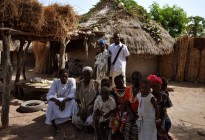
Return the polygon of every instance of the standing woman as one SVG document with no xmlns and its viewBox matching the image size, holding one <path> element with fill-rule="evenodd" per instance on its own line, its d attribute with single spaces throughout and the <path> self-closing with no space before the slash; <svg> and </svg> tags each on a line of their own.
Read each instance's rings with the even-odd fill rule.
<svg viewBox="0 0 205 140">
<path fill-rule="evenodd" d="M 74 124 L 77 128 L 81 129 L 85 128 L 84 130 L 88 130 L 87 128 L 91 128 L 93 125 L 93 116 L 92 118 L 94 103 L 96 96 L 99 91 L 99 83 L 95 80 L 90 78 L 92 78 L 93 71 L 91 67 L 88 66 L 84 67 L 82 71 L 83 75 L 83 79 L 77 84 L 76 97 L 76 101 L 78 105 L 78 112 L 76 116 L 74 116 L 72 120 Z"/>
<path fill-rule="evenodd" d="M 102 79 L 107 77 L 108 69 L 108 62 L 109 52 L 106 48 L 107 44 L 106 45 L 107 41 L 103 39 L 102 40 L 101 39 L 99 43 L 100 49 L 99 55 L 98 53 L 95 57 L 96 61 L 95 62 L 95 68 L 96 80 L 100 83 Z"/>
<path fill-rule="evenodd" d="M 75 114 L 77 110 L 77 106 L 75 100 L 76 82 L 74 78 L 68 78 L 68 73 L 65 69 L 61 69 L 59 72 L 59 79 L 55 80 L 54 81 L 51 86 L 47 95 L 48 107 L 46 113 L 46 122 L 47 124 L 51 124 L 54 126 L 55 130 L 55 135 L 59 131 L 56 125 L 57 124 L 63 123 L 69 120 L 71 120 L 71 117 Z"/>
<path fill-rule="evenodd" d="M 137 113 L 138 109 L 139 102 L 137 96 L 138 92 L 139 94 L 140 87 L 140 83 L 142 79 L 142 76 L 140 72 L 136 71 L 135 70 L 132 74 L 131 78 L 132 82 L 132 85 L 128 87 L 127 88 L 126 93 L 127 91 L 127 97 L 126 97 L 129 101 L 128 106 L 130 106 L 129 115 L 128 115 L 124 130 L 124 140 L 137 140 L 138 138 L 138 128 L 136 123 L 135 123 L 138 117 Z"/>
</svg>

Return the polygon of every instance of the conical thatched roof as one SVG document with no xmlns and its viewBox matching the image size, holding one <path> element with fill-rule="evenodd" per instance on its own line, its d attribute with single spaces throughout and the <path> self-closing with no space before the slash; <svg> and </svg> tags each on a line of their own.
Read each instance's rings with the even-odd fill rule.
<svg viewBox="0 0 205 140">
<path fill-rule="evenodd" d="M 83 30 L 91 30 L 95 27 L 98 27 L 100 31 L 106 32 L 106 36 L 108 39 L 112 38 L 113 33 L 119 30 L 120 34 L 128 48 L 132 54 L 155 55 L 161 55 L 168 54 L 173 51 L 174 40 L 165 29 L 164 29 L 159 25 L 153 21 L 148 20 L 146 11 L 142 7 L 138 5 L 132 0 L 131 1 L 133 5 L 125 3 L 125 7 L 120 9 L 118 6 L 118 0 L 100 0 L 100 2 L 86 14 L 81 17 L 82 21 L 80 24 L 79 28 Z"/>
</svg>

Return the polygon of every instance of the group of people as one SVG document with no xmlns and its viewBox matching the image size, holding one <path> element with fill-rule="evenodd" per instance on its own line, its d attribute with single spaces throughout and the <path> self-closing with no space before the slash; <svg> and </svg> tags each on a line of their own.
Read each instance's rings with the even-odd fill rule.
<svg viewBox="0 0 205 140">
<path fill-rule="evenodd" d="M 130 86 L 126 86 L 125 75 L 126 63 L 129 53 L 127 46 L 121 43 L 119 34 L 115 33 L 113 37 L 115 42 L 109 46 L 108 50 L 105 50 L 106 46 L 106 41 L 102 39 L 99 43 L 102 48 L 101 52 L 96 57 L 96 64 L 97 79 L 92 79 L 93 75 L 93 70 L 91 67 L 87 66 L 82 69 L 82 73 L 83 79 L 76 83 L 75 78 L 68 78 L 68 74 L 65 69 L 59 70 L 59 78 L 53 82 L 47 96 L 48 104 L 48 108 L 46 114 L 46 124 L 52 124 L 56 134 L 59 131 L 57 125 L 58 124 L 71 120 L 74 125 L 79 129 L 88 132 L 94 131 L 96 140 L 171 140 L 172 138 L 168 133 L 171 126 L 171 122 L 168 116 L 166 109 L 172 106 L 167 89 L 167 83 L 166 79 L 158 77 L 155 75 L 149 75 L 146 79 L 142 79 L 141 73 L 137 71 L 134 71 L 131 77 L 132 83 Z M 107 73 L 110 72 L 111 79 L 109 79 Z M 109 63 L 105 63 L 105 56 Z"/>
</svg>

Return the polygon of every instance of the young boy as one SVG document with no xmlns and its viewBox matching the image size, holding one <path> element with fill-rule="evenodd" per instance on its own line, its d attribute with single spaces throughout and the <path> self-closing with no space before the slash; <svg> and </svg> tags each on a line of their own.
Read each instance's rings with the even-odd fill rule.
<svg viewBox="0 0 205 140">
<path fill-rule="evenodd" d="M 94 122 L 95 132 L 95 136 L 97 139 L 98 140 L 107 140 L 111 129 L 109 126 L 110 118 L 112 117 L 110 117 L 112 113 L 116 107 L 115 101 L 114 100 L 110 95 L 110 91 L 108 87 L 104 86 L 101 89 L 100 94 L 95 101 L 94 106 Z"/>
</svg>

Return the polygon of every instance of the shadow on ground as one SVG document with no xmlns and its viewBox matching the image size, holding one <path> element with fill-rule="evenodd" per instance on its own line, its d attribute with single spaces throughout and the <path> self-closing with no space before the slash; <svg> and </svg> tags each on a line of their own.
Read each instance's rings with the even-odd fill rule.
<svg viewBox="0 0 205 140">
<path fill-rule="evenodd" d="M 53 134 L 54 134 L 53 128 L 51 125 L 47 125 L 44 123 L 45 119 L 45 115 L 42 115 L 38 117 L 34 119 L 33 118 L 34 123 L 28 125 L 22 126 L 10 126 L 9 128 L 0 130 L 0 139 L 8 138 L 10 140 L 45 140 L 49 139 L 58 140 L 92 140 L 94 136 L 94 134 L 88 134 L 77 130 L 73 124 L 69 121 L 63 124 L 58 125 L 59 129 L 59 133 L 58 134 L 54 136 Z"/>
</svg>

